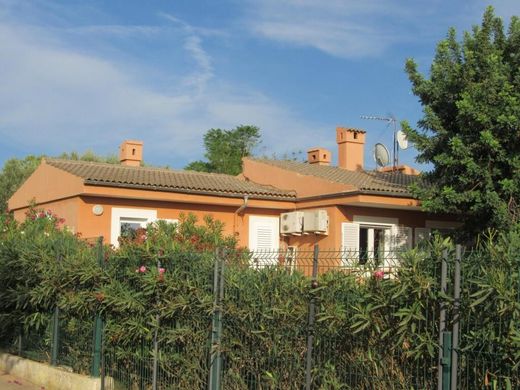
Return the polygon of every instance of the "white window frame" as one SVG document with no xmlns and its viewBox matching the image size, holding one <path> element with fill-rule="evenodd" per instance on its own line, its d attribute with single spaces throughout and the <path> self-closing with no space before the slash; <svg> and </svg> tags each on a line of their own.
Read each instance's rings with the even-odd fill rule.
<svg viewBox="0 0 520 390">
<path fill-rule="evenodd" d="M 118 239 L 121 234 L 121 220 L 128 219 L 136 219 L 141 220 L 141 226 L 146 227 L 147 224 L 153 222 L 157 219 L 157 210 L 149 209 L 120 208 L 119 208 L 112 208 L 111 213 L 111 233 L 110 242 L 113 246 L 118 247 L 119 243 Z"/>
<path fill-rule="evenodd" d="M 385 235 L 385 243 L 384 252 L 389 253 L 391 249 L 390 237 L 395 231 L 397 227 L 399 222 L 397 218 L 380 217 L 366 216 L 354 215 L 354 216 L 352 221 L 360 225 L 360 228 L 365 227 L 378 227 L 383 228 L 388 230 Z M 359 243 L 358 245 L 358 251 L 359 249 Z"/>
<path fill-rule="evenodd" d="M 413 229 L 405 226 L 400 226 L 398 218 L 380 217 L 373 216 L 353 215 L 353 222 L 343 222 L 356 224 L 358 228 L 356 250 L 357 248 L 357 254 L 350 255 L 351 258 L 359 261 L 359 230 L 362 228 L 381 228 L 385 229 L 385 240 L 384 249 L 385 257 L 382 266 L 385 267 L 391 267 L 395 266 L 395 251 L 398 250 L 397 245 L 394 239 L 399 233 L 406 232 L 406 240 L 405 245 L 410 249 L 413 238 Z M 371 251 L 370 244 L 370 240 L 373 240 L 373 231 L 369 231 L 369 246 L 368 250 Z M 345 247 L 344 236 L 344 228 L 342 224 L 342 247 Z M 350 261 L 346 257 L 349 253 L 344 253 L 344 263 L 349 263 Z"/>
<path fill-rule="evenodd" d="M 163 221 L 169 224 L 178 224 L 179 222 L 179 220 L 177 219 L 158 218 L 154 221 Z"/>
</svg>

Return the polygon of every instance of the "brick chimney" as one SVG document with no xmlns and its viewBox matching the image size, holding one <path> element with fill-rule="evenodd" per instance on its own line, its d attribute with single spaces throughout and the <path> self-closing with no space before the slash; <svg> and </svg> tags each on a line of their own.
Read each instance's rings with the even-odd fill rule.
<svg viewBox="0 0 520 390">
<path fill-rule="evenodd" d="M 143 153 L 143 142 L 135 140 L 124 140 L 120 147 L 119 154 L 120 161 L 122 165 L 129 166 L 133 166 L 137 167 L 141 165 Z"/>
<path fill-rule="evenodd" d="M 352 171 L 363 170 L 364 160 L 365 131 L 361 130 L 341 127 L 336 127 L 336 139 L 338 146 L 338 167 Z"/>
<path fill-rule="evenodd" d="M 308 164 L 326 165 L 330 165 L 331 159 L 331 153 L 329 150 L 322 148 L 312 148 L 307 151 Z"/>
</svg>

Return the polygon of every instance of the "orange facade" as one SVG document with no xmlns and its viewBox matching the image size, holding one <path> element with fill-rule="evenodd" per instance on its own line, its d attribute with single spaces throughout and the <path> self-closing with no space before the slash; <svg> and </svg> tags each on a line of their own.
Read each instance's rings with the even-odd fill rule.
<svg viewBox="0 0 520 390">
<path fill-rule="evenodd" d="M 356 225 L 357 232 L 364 228 L 363 234 L 379 234 L 377 230 L 405 230 L 411 244 L 427 229 L 454 226 L 446 216 L 432 216 L 421 212 L 419 202 L 404 191 L 383 190 L 363 191 L 347 180 L 335 180 L 329 176 L 332 170 L 355 172 L 352 177 L 356 180 L 363 174 L 362 167 L 365 136 L 363 131 L 338 127 L 336 131 L 339 157 L 339 168 L 330 167 L 331 153 L 324 148 L 313 148 L 308 152 L 309 164 L 328 171 L 326 175 L 308 174 L 306 170 L 296 171 L 260 160 L 246 158 L 243 162 L 243 172 L 240 178 L 233 178 L 237 191 L 227 193 L 221 189 L 207 190 L 167 188 L 151 184 L 131 185 L 109 178 L 104 182 L 89 181 L 79 175 L 56 167 L 44 161 L 8 202 L 17 220 L 23 220 L 30 203 L 49 210 L 66 219 L 65 226 L 87 238 L 102 236 L 115 245 L 123 223 L 141 224 L 159 219 L 177 221 L 182 213 L 193 213 L 201 222 L 205 214 L 223 222 L 225 235 L 236 235 L 240 246 L 264 248 L 268 246 L 283 249 L 290 246 L 308 250 L 318 243 L 322 249 L 337 249 L 346 245 L 352 226 Z M 328 220 L 328 231 L 323 234 L 296 232 L 287 234 L 279 231 L 281 213 L 324 209 Z M 153 176 L 164 173 L 139 168 L 142 157 L 142 144 L 138 141 L 126 141 L 121 145 L 120 152 L 122 165 L 130 166 L 132 173 L 147 173 Z M 241 183 L 254 183 L 282 191 L 291 191 L 294 195 L 279 195 L 267 196 L 260 193 L 240 193 Z M 207 179 L 197 176 L 198 183 Z M 258 234 L 262 229 L 264 236 Z M 95 164 L 83 168 L 92 168 Z"/>
</svg>

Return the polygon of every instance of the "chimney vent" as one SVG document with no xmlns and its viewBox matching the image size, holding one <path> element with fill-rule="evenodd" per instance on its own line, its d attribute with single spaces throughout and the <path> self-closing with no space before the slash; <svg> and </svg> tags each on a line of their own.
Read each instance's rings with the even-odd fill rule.
<svg viewBox="0 0 520 390">
<path fill-rule="evenodd" d="M 352 171 L 363 170 L 364 160 L 365 131 L 359 129 L 355 129 L 342 127 L 336 127 L 336 139 L 338 146 L 338 167 Z"/>
<path fill-rule="evenodd" d="M 322 148 L 317 147 L 319 148 L 312 148 L 307 151 L 307 155 L 308 159 L 307 160 L 309 164 L 326 165 L 330 165 L 331 159 L 331 153 L 329 150 Z"/>
<path fill-rule="evenodd" d="M 119 154 L 119 158 L 122 165 L 129 166 L 133 166 L 137 167 L 141 164 L 143 157 L 143 142 L 136 140 L 124 140 L 120 147 Z"/>
</svg>

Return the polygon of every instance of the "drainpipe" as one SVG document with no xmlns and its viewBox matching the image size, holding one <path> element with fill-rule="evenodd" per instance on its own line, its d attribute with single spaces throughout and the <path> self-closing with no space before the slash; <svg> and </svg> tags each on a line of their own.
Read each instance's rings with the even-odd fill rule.
<svg viewBox="0 0 520 390">
<path fill-rule="evenodd" d="M 247 207 L 248 203 L 248 195 L 244 195 L 243 202 L 243 204 L 236 210 L 234 214 L 233 225 L 233 231 L 235 235 L 237 233 L 236 229 L 236 225 L 237 215 L 238 215 L 244 211 Z"/>
<path fill-rule="evenodd" d="M 235 214 L 239 214 L 244 211 L 247 207 L 248 203 L 248 195 L 244 195 L 244 201 L 242 205 L 235 211 Z"/>
</svg>

